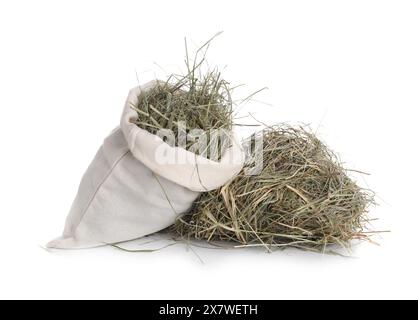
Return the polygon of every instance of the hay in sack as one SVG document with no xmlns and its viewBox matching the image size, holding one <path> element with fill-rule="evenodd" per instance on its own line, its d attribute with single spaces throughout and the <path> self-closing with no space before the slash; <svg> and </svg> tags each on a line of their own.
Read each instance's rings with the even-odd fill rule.
<svg viewBox="0 0 418 320">
<path fill-rule="evenodd" d="M 157 82 L 155 86 L 141 96 L 139 102 L 139 107 L 132 106 L 139 116 L 134 122 L 137 126 L 154 134 L 164 134 L 167 130 L 173 134 L 169 141 L 173 146 L 182 147 L 192 152 L 215 160 L 219 160 L 224 150 L 230 143 L 228 133 L 222 139 L 211 141 L 211 132 L 217 132 L 222 129 L 224 134 L 232 131 L 232 103 L 229 84 L 221 78 L 221 74 L 215 70 L 209 72 L 200 79 L 195 78 L 196 69 L 199 65 L 193 65 L 187 76 L 172 76 L 165 82 Z M 205 143 L 210 142 L 217 145 L 216 155 L 210 154 L 210 144 L 200 148 L 199 140 L 203 135 Z M 165 140 L 167 141 L 167 136 L 164 136 Z M 184 139 L 187 135 L 189 139 Z"/>
<path fill-rule="evenodd" d="M 48 248 L 62 248 L 66 249 L 85 248 L 118 243 L 139 238 L 166 228 L 173 224 L 179 215 L 189 210 L 196 198 L 203 192 L 219 188 L 241 171 L 244 161 L 244 155 L 241 145 L 234 136 L 232 129 L 232 103 L 229 86 L 217 71 L 203 72 L 201 68 L 206 56 L 199 58 L 209 45 L 210 40 L 197 50 L 195 58 L 191 60 L 187 57 L 187 72 L 184 76 L 172 75 L 165 81 L 154 81 L 131 90 L 127 99 L 119 125 L 105 140 L 83 178 L 67 219 L 63 235 L 47 244 Z M 223 129 L 223 144 L 217 143 L 218 139 L 212 139 L 210 146 L 214 145 L 213 152 L 208 153 L 202 150 L 200 140 L 205 140 L 206 135 L 217 129 Z"/>
<path fill-rule="evenodd" d="M 174 229 L 183 238 L 203 239 L 212 242 L 219 240 L 233 241 L 238 247 L 247 246 L 264 246 L 269 250 L 273 247 L 294 247 L 312 250 L 324 250 L 326 246 L 334 244 L 347 246 L 352 239 L 367 239 L 369 234 L 365 230 L 367 219 L 366 215 L 368 208 L 373 202 L 373 195 L 370 191 L 362 189 L 350 177 L 333 152 L 328 148 L 312 133 L 303 128 L 294 128 L 284 124 L 261 131 L 263 137 L 262 150 L 263 162 L 260 175 L 247 175 L 245 169 L 233 180 L 221 188 L 201 195 L 196 201 L 190 212 L 177 220 Z M 245 168 L 249 168 L 255 163 L 249 163 Z"/>
</svg>

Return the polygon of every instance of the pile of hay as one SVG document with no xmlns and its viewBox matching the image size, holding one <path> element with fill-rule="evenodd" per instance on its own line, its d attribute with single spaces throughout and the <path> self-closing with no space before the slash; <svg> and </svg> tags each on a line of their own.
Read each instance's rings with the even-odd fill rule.
<svg viewBox="0 0 418 320">
<path fill-rule="evenodd" d="M 373 192 L 360 188 L 349 176 L 334 153 L 327 148 L 314 134 L 304 128 L 294 128 L 284 125 L 263 130 L 263 165 L 260 175 L 247 176 L 242 170 L 239 176 L 223 187 L 214 191 L 202 194 L 189 213 L 179 218 L 174 227 L 175 232 L 184 238 L 202 239 L 212 242 L 219 240 L 231 241 L 241 246 L 264 246 L 269 250 L 274 247 L 294 247 L 312 250 L 325 250 L 326 246 L 334 244 L 347 246 L 352 239 L 365 239 L 369 236 L 365 229 L 367 221 L 366 215 L 368 208 L 373 202 Z"/>
</svg>

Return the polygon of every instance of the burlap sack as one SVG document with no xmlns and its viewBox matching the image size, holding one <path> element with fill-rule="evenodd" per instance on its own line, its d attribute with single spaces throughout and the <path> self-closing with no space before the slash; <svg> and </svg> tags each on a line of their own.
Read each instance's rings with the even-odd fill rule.
<svg viewBox="0 0 418 320">
<path fill-rule="evenodd" d="M 242 168 L 244 161 L 244 154 L 238 141 L 235 138 L 232 144 L 223 154 L 219 162 L 210 160 L 181 148 L 170 146 L 159 137 L 141 129 L 132 122 L 137 116 L 131 106 L 138 106 L 138 98 L 141 93 L 155 85 L 155 81 L 131 90 L 125 105 L 120 124 L 105 140 L 83 177 L 76 197 L 67 218 L 63 235 L 47 244 L 51 248 L 75 249 L 92 247 L 131 240 L 159 231 L 173 224 L 177 216 L 187 211 L 201 192 L 218 188 L 234 177 Z"/>
</svg>

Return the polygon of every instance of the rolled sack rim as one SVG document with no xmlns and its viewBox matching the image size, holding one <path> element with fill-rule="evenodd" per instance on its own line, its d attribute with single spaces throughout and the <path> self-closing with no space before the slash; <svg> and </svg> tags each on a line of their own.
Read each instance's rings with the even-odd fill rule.
<svg viewBox="0 0 418 320">
<path fill-rule="evenodd" d="M 191 190 L 202 192 L 209 191 L 220 187 L 238 174 L 242 170 L 245 159 L 245 154 L 242 146 L 233 130 L 231 132 L 231 146 L 226 148 L 219 161 L 215 161 L 189 151 L 181 147 L 171 146 L 160 137 L 138 127 L 134 122 L 138 117 L 137 113 L 131 106 L 139 108 L 139 98 L 142 93 L 152 88 L 162 81 L 154 80 L 143 85 L 135 87 L 131 89 L 127 98 L 122 115 L 120 125 L 129 148 L 135 158 L 140 161 L 155 173 L 169 180 L 185 187 Z M 164 155 L 165 163 L 161 163 L 156 157 L 157 154 Z"/>
</svg>

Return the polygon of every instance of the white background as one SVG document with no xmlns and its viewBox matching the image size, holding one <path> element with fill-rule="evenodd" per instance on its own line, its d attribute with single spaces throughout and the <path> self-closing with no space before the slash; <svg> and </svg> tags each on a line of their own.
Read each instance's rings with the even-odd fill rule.
<svg viewBox="0 0 418 320">
<path fill-rule="evenodd" d="M 0 141 L 1 145 L 0 208 L 0 298 L 250 298 L 418 298 L 417 207 L 416 141 L 418 97 L 418 3 L 414 1 L 217 1 L 16 1 L 0 1 Z M 131 254 L 108 248 L 71 252 L 46 252 L 41 246 L 59 234 L 83 173 L 104 138 L 118 123 L 123 104 L 129 89 L 137 84 L 136 70 L 142 83 L 153 77 L 151 70 L 159 70 L 154 62 L 167 69 L 182 65 L 184 56 L 184 35 L 199 45 L 220 29 L 226 32 L 214 42 L 209 54 L 211 65 L 226 66 L 224 77 L 236 84 L 245 83 L 248 93 L 265 86 L 270 88 L 257 97 L 271 105 L 249 105 L 259 119 L 269 123 L 285 121 L 309 123 L 328 144 L 338 152 L 348 167 L 372 173 L 358 182 L 377 191 L 380 205 L 372 210 L 371 216 L 379 218 L 374 228 L 392 232 L 375 238 L 380 246 L 365 243 L 356 248 L 351 258 L 314 254 L 292 250 L 267 254 L 262 250 L 220 251 L 195 248 L 204 263 L 182 244 L 154 253 Z"/>
</svg>

